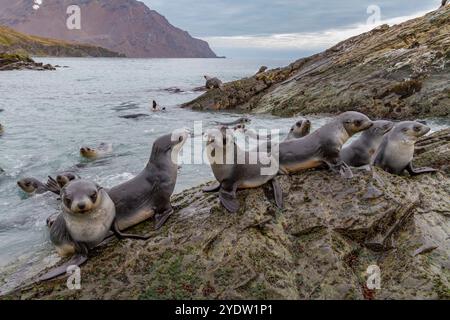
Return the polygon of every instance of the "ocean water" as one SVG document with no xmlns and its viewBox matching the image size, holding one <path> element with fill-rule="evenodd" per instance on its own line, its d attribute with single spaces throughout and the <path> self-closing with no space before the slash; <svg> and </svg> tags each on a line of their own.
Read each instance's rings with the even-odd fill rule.
<svg viewBox="0 0 450 320">
<path fill-rule="evenodd" d="M 50 72 L 24 71 L 0 72 L 0 122 L 5 128 L 5 133 L 0 138 L 0 166 L 5 172 L 0 175 L 0 292 L 18 284 L 20 280 L 42 269 L 57 260 L 48 237 L 48 232 L 45 222 L 48 216 L 59 211 L 59 204 L 55 197 L 49 194 L 26 196 L 15 184 L 22 177 L 35 177 L 44 182 L 47 176 L 75 167 L 78 174 L 84 178 L 93 180 L 105 187 L 112 187 L 131 178 L 142 170 L 148 160 L 153 141 L 160 136 L 182 127 L 193 128 L 195 121 L 201 121 L 205 129 L 214 125 L 214 121 L 234 120 L 242 115 L 222 112 L 199 112 L 180 108 L 179 104 L 193 99 L 200 94 L 191 90 L 204 84 L 203 74 L 218 76 L 225 82 L 252 75 L 263 65 L 273 68 L 287 65 L 290 61 L 276 60 L 194 59 L 100 59 L 78 58 L 38 58 L 39 61 L 69 67 Z M 183 164 L 179 172 L 176 192 L 213 179 L 209 166 Z M 252 116 L 252 128 L 279 129 L 284 136 L 296 119 L 288 118 L 283 119 L 265 115 Z M 113 143 L 113 152 L 110 156 L 94 161 L 86 161 L 79 156 L 79 148 L 84 145 L 95 146 L 102 142 Z M 151 102 L 154 99 L 167 108 L 167 112 L 150 113 Z M 449 125 L 447 120 L 430 120 L 433 131 Z M 309 117 L 312 121 L 314 130 L 325 122 L 327 118 Z M 149 115 L 138 120 L 121 118 L 121 116 L 140 113 Z M 164 89 L 176 86 L 184 91 L 178 93 L 171 93 Z"/>
</svg>

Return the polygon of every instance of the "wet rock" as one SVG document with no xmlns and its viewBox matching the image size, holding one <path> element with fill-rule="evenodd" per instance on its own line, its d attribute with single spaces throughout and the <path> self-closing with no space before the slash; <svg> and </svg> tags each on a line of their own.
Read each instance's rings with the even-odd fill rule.
<svg viewBox="0 0 450 320">
<path fill-rule="evenodd" d="M 286 67 L 263 72 L 250 77 L 224 84 L 221 90 L 211 90 L 183 106 L 200 110 L 237 109 L 241 111 L 259 113 L 263 112 L 281 116 L 293 116 L 298 114 L 337 113 L 350 110 L 360 111 L 374 118 L 410 119 L 419 117 L 446 116 L 450 114 L 450 97 L 449 93 L 450 73 L 450 6 L 428 13 L 423 17 L 390 27 L 386 25 L 380 26 L 369 32 L 348 39 L 321 53 L 297 61 Z"/>
<path fill-rule="evenodd" d="M 56 70 L 56 68 L 49 64 L 45 64 L 36 62 L 27 55 L 18 54 L 0 53 L 0 71 L 23 70 L 34 70 L 38 71 L 51 70 Z"/>
<path fill-rule="evenodd" d="M 165 227 L 146 242 L 127 240 L 111 240 L 95 250 L 92 257 L 82 269 L 82 289 L 77 291 L 67 289 L 64 279 L 26 286 L 4 297 L 10 299 L 257 299 L 449 299 L 450 253 L 450 205 L 448 198 L 450 187 L 450 176 L 443 172 L 412 177 L 392 175 L 376 168 L 371 171 L 355 169 L 355 179 L 346 179 L 325 170 L 312 170 L 298 175 L 278 177 L 284 194 L 286 208 L 279 210 L 275 205 L 268 186 L 237 192 L 242 209 L 236 214 L 229 214 L 219 203 L 217 194 L 204 194 L 201 185 L 173 196 L 174 214 Z M 367 268 L 375 264 L 381 268 L 381 290 L 367 289 Z M 449 131 L 442 131 L 424 139 L 418 144 L 425 146 L 439 137 L 448 137 Z M 138 233 L 152 231 L 152 222 L 146 222 L 131 231 Z M 416 161 L 428 166 L 441 161 L 427 162 L 427 151 L 417 155 Z M 436 156 L 442 160 L 450 154 L 448 150 Z M 441 146 L 450 146 L 449 141 Z"/>
</svg>

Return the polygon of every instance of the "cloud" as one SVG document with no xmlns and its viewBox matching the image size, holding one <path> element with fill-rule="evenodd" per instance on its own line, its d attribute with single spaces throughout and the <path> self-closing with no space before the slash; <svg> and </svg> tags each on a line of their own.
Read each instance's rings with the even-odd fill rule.
<svg viewBox="0 0 450 320">
<path fill-rule="evenodd" d="M 255 48 L 266 49 L 268 48 L 286 50 L 293 49 L 310 50 L 315 51 L 328 48 L 339 42 L 359 34 L 369 31 L 378 26 L 384 24 L 394 25 L 423 15 L 429 11 L 421 11 L 410 15 L 397 17 L 383 20 L 382 19 L 375 23 L 356 24 L 346 27 L 325 30 L 314 32 L 288 33 L 253 35 L 223 36 L 218 36 L 202 37 L 202 39 L 208 41 L 212 48 Z"/>
</svg>

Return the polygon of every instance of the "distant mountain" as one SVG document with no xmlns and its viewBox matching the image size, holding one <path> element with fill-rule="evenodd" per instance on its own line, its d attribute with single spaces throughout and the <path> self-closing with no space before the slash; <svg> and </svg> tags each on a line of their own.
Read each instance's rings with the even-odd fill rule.
<svg viewBox="0 0 450 320">
<path fill-rule="evenodd" d="M 22 32 L 39 36 L 91 44 L 124 54 L 128 57 L 175 58 L 216 58 L 215 54 L 210 48 L 207 42 L 191 37 L 188 33 L 173 26 L 161 15 L 147 7 L 144 3 L 134 0 L 42 0 L 42 4 L 37 9 L 33 8 L 34 0 L 0 0 L 0 25 L 6 25 Z M 81 10 L 81 29 L 69 30 L 65 24 L 68 17 L 67 8 L 72 5 L 78 5 Z"/>
<path fill-rule="evenodd" d="M 64 41 L 32 36 L 18 32 L 8 27 L 0 26 L 0 52 L 9 53 L 17 53 L 36 56 L 61 56 L 84 57 L 88 56 L 95 57 L 118 57 L 120 54 L 100 47 L 75 43 Z"/>
</svg>

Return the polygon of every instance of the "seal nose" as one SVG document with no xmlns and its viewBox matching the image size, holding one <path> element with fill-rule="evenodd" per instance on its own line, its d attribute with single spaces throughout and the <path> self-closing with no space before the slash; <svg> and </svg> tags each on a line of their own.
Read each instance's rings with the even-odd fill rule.
<svg viewBox="0 0 450 320">
<path fill-rule="evenodd" d="M 78 208 L 78 209 L 83 210 L 87 209 L 86 208 L 86 204 L 83 202 L 81 202 L 77 204 Z"/>
</svg>

